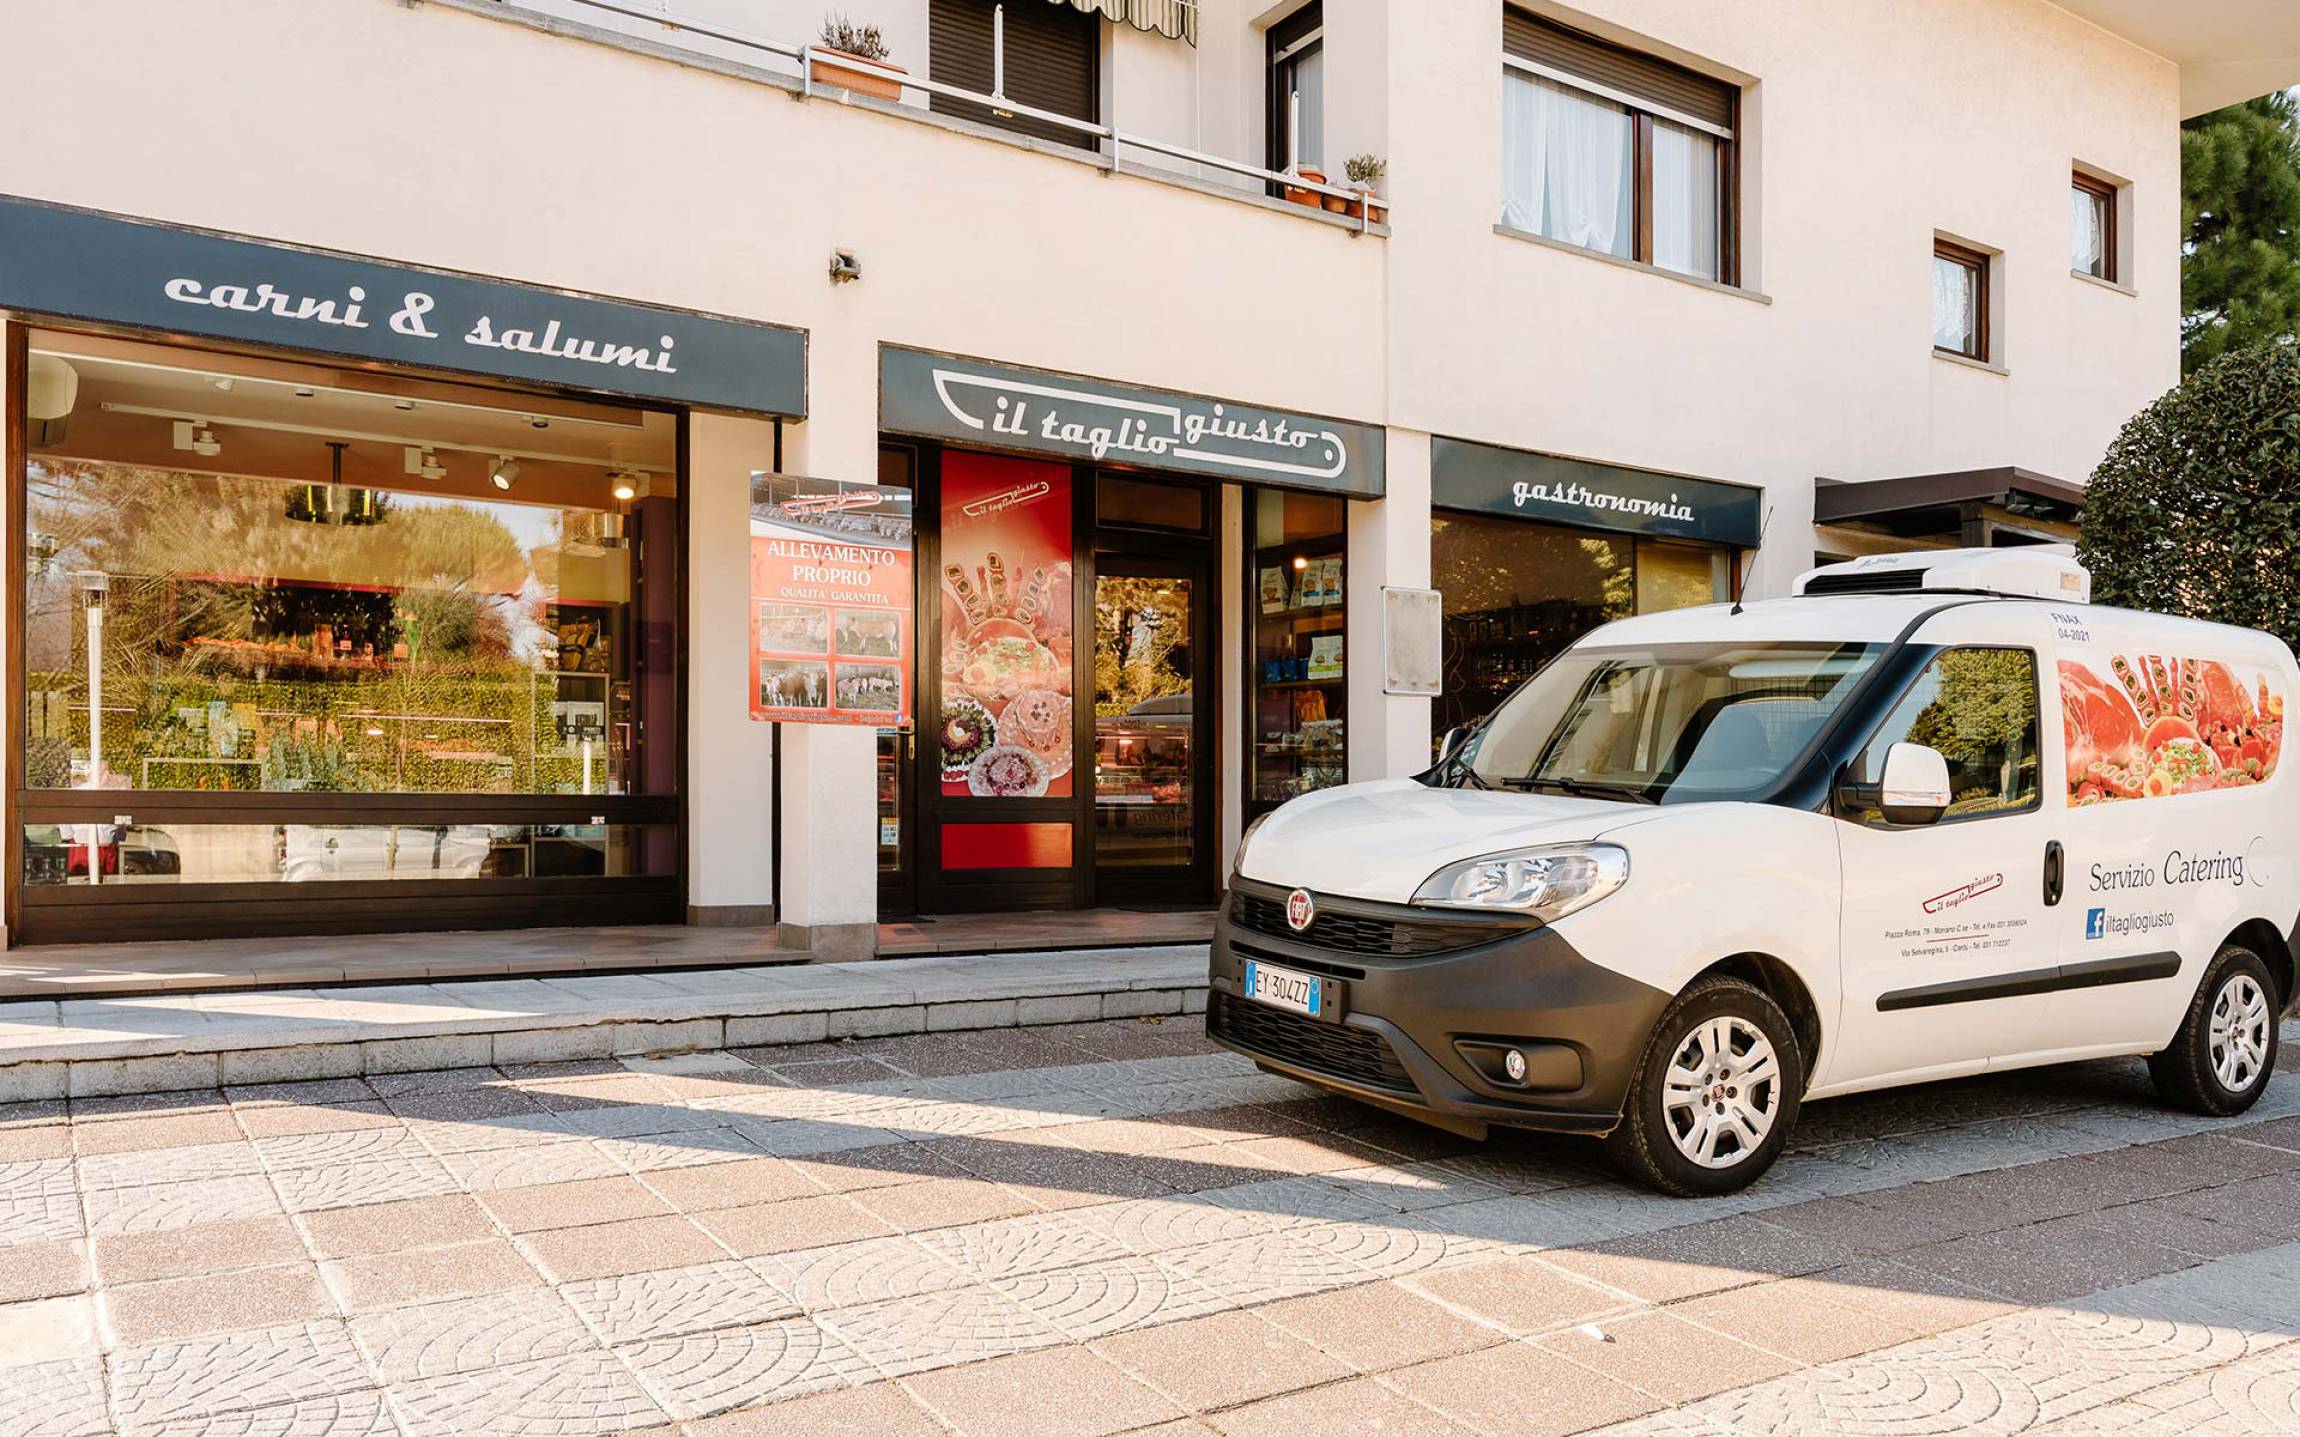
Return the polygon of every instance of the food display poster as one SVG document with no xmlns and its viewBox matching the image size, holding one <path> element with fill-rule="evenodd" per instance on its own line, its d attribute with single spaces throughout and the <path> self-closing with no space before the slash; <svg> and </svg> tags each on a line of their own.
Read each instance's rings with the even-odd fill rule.
<svg viewBox="0 0 2300 1437">
<path fill-rule="evenodd" d="M 942 793 L 955 796 L 1032 798 L 1073 794 L 1073 515 L 1070 470 L 1066 465 L 945 451 L 942 468 L 941 569 L 938 579 L 942 643 L 941 705 L 936 734 Z"/>
<path fill-rule="evenodd" d="M 2070 801 L 2080 805 L 2130 799 L 2156 798 L 2254 785 L 2270 777 L 2278 763 L 2285 700 L 2262 669 L 2144 652 L 2059 660 Z"/>
<path fill-rule="evenodd" d="M 911 494 L 907 490 L 778 474 L 752 475 L 750 622 L 752 673 L 749 715 L 757 721 L 907 726 L 911 720 L 915 643 Z"/>
</svg>

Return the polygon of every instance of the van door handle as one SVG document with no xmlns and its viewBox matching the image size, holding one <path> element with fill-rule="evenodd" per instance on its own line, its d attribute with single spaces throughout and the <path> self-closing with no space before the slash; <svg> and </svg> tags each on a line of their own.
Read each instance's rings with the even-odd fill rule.
<svg viewBox="0 0 2300 1437">
<path fill-rule="evenodd" d="M 2063 895 L 2065 866 L 2063 845 L 2057 840 L 2047 842 L 2045 851 L 2043 877 L 2043 895 L 2046 906 L 2057 905 Z"/>
</svg>

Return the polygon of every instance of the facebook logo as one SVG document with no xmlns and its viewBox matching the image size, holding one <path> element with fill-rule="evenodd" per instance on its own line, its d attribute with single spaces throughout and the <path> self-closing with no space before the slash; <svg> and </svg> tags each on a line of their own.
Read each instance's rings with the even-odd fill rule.
<svg viewBox="0 0 2300 1437">
<path fill-rule="evenodd" d="M 2104 907 L 2095 907 L 2088 911 L 2086 921 L 2086 936 L 2089 941 L 2105 937 L 2107 933 L 2107 915 Z"/>
</svg>

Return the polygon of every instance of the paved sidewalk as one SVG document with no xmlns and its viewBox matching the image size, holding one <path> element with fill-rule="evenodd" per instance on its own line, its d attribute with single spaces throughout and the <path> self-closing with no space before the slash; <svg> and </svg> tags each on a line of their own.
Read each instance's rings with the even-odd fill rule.
<svg viewBox="0 0 2300 1437">
<path fill-rule="evenodd" d="M 473 981 L 0 1002 L 0 1102 L 98 1096 L 495 1064 L 520 1064 L 940 1031 L 971 1030 L 1203 1011 L 1207 949 L 1196 945 Z"/>
<path fill-rule="evenodd" d="M 0 1107 L 0 1433 L 575 1434 L 674 1429 L 694 1437 L 746 1434 L 1511 1433 L 2293 1432 L 2300 1412 L 2300 1083 L 2288 1073 L 2244 1120 L 2212 1123 L 2159 1108 L 2138 1063 L 2097 1063 L 1816 1104 L 1779 1169 L 1746 1195 L 1701 1203 L 1655 1198 L 1592 1169 L 1587 1145 L 1513 1134 L 1478 1146 L 1256 1073 L 1178 1018 L 400 1075 Z"/>
</svg>

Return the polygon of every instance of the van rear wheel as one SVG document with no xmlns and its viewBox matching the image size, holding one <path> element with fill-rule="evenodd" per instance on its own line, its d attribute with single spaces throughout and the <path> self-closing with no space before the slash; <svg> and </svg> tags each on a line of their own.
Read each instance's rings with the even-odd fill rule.
<svg viewBox="0 0 2300 1437">
<path fill-rule="evenodd" d="M 2223 948 L 2207 971 L 2170 1046 L 2147 1061 L 2160 1098 L 2172 1105 L 2209 1116 L 2233 1116 L 2254 1105 L 2274 1070 L 2279 1043 L 2276 987 L 2264 961 L 2248 948 L 2234 943 Z"/>
<path fill-rule="evenodd" d="M 1718 1196 L 1745 1188 L 1773 1164 L 1794 1125 L 1805 1080 L 1802 1058 L 1788 1017 L 1765 992 L 1741 980 L 1721 975 L 1700 980 L 1678 995 L 1658 1021 L 1630 1085 L 1622 1123 L 1603 1141 L 1612 1160 L 1628 1175 L 1660 1191 L 1677 1196 Z"/>
</svg>

